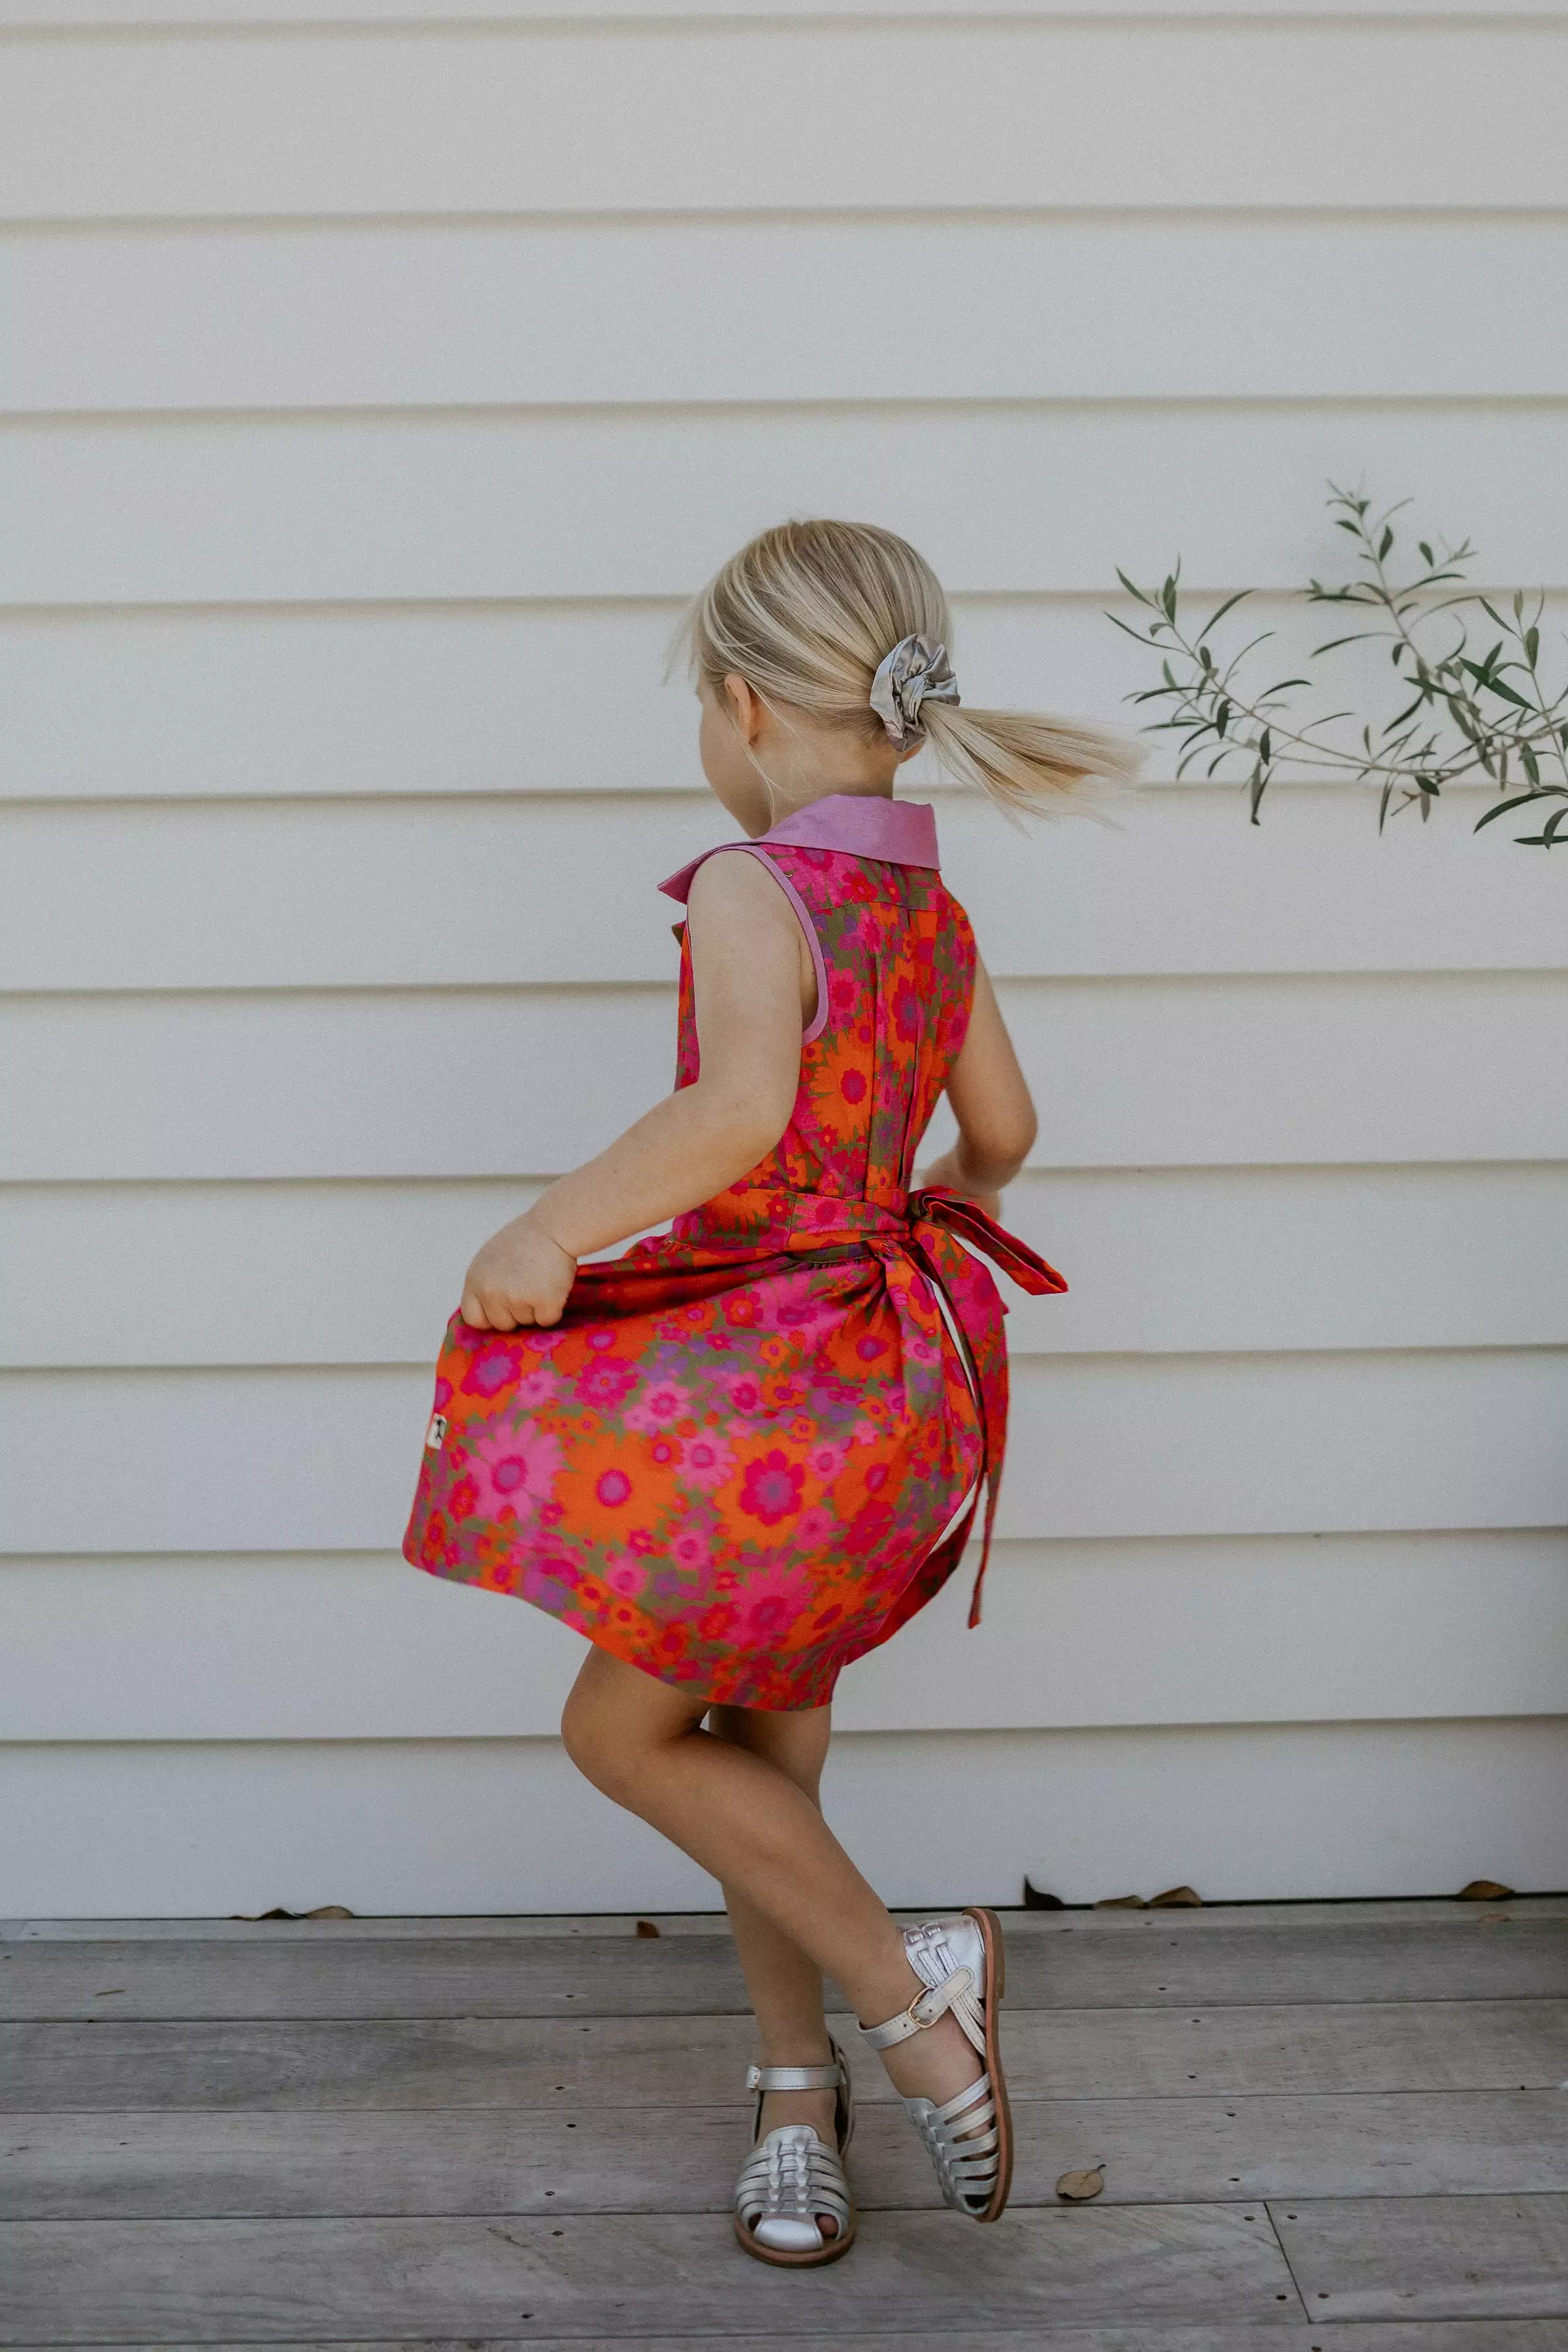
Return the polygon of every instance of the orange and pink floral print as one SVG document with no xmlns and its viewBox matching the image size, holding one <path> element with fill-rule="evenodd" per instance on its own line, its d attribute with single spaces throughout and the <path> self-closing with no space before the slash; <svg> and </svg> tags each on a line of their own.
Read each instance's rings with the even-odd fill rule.
<svg viewBox="0 0 1568 2352">
<path fill-rule="evenodd" d="M 430 1572 L 525 1598 L 640 1669 L 712 1700 L 781 1711 L 826 1705 L 841 1667 L 883 1640 L 938 1590 L 960 1557 L 984 1474 L 993 1508 L 1007 1404 L 1001 1303 L 988 1271 L 953 1236 L 962 1232 L 1032 1290 L 1065 1289 L 1061 1277 L 957 1195 L 909 1192 L 914 1154 L 965 1032 L 975 967 L 972 930 L 940 881 L 929 812 L 899 803 L 894 820 L 926 819 L 929 863 L 833 845 L 865 835 L 856 809 L 821 802 L 756 845 L 816 934 L 823 1002 L 803 1045 L 798 1099 L 780 1145 L 746 1177 L 616 1261 L 582 1266 L 560 1326 L 500 1335 L 452 1319 L 437 1368 L 434 1412 L 405 1554 Z M 683 940 L 677 1087 L 692 1083 L 699 1066 L 689 952 Z"/>
</svg>

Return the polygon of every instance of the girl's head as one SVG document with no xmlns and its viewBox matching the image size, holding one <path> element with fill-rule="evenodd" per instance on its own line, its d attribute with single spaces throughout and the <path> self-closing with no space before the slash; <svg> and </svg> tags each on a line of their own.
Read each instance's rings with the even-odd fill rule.
<svg viewBox="0 0 1568 2352">
<path fill-rule="evenodd" d="M 951 646 L 951 624 L 944 593 L 924 559 L 901 538 L 874 526 L 814 519 L 780 525 L 752 541 L 722 567 L 692 605 L 681 626 L 704 709 L 701 746 L 704 768 L 718 795 L 740 822 L 757 833 L 826 791 L 889 793 L 897 766 L 926 742 L 953 781 L 984 790 L 1011 813 L 1050 808 L 1090 777 L 1125 781 L 1139 764 L 1136 749 L 1110 733 L 1044 715 L 973 709 L 942 698 L 940 667 L 912 723 L 901 722 L 889 692 L 888 659 L 911 637 L 931 648 Z M 923 656 L 902 654 L 898 670 L 923 672 Z"/>
</svg>

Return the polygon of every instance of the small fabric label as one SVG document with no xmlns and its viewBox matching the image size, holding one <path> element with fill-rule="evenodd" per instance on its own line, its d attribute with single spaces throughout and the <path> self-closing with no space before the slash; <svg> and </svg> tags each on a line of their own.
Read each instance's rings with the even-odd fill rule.
<svg viewBox="0 0 1568 2352">
<path fill-rule="evenodd" d="M 440 1450 L 444 1443 L 447 1426 L 446 1415 L 437 1412 L 432 1415 L 427 1430 L 425 1444 L 426 1450 Z"/>
</svg>

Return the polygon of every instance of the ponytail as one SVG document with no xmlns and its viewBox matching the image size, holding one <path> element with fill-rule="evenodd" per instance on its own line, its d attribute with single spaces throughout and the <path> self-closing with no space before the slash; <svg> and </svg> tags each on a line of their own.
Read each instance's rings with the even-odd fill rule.
<svg viewBox="0 0 1568 2352">
<path fill-rule="evenodd" d="M 702 592 L 682 621 L 680 634 L 699 681 L 717 693 L 729 674 L 740 674 L 767 705 L 783 704 L 873 740 L 884 732 L 901 748 L 924 740 L 952 782 L 984 793 L 1010 815 L 1058 811 L 1072 803 L 1093 814 L 1092 780 L 1116 787 L 1131 781 L 1142 761 L 1141 749 L 1113 731 L 1047 715 L 963 707 L 944 656 L 952 630 L 947 600 L 930 566 L 907 541 L 875 526 L 819 520 L 785 523 L 760 535 L 731 559 Z"/>
<path fill-rule="evenodd" d="M 1142 761 L 1142 747 L 1109 730 L 1046 714 L 967 709 L 961 705 L 933 704 L 921 712 L 921 724 L 938 765 L 957 783 L 984 793 L 1010 816 L 1061 812 L 1070 803 L 1085 814 L 1095 814 L 1094 796 L 1084 789 L 1092 783 L 1121 787 L 1132 782 Z"/>
</svg>

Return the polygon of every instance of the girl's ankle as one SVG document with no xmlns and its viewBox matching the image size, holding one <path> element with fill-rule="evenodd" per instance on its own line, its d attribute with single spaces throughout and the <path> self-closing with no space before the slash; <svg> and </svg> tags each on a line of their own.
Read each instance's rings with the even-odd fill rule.
<svg viewBox="0 0 1568 2352">
<path fill-rule="evenodd" d="M 812 2127 L 829 2148 L 835 2145 L 836 2094 L 830 2090 L 811 2092 L 775 2092 L 764 2094 L 756 2137 L 760 2139 L 781 2126 L 805 2124 Z"/>
</svg>

